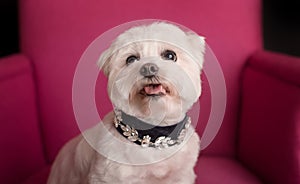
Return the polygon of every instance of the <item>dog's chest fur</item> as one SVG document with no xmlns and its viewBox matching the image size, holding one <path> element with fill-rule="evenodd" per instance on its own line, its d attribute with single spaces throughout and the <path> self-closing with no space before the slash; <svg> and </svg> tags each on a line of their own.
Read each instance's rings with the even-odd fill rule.
<svg viewBox="0 0 300 184">
<path fill-rule="evenodd" d="M 82 136 L 79 136 L 68 143 L 60 153 L 53 167 L 56 172 L 50 173 L 53 175 L 49 178 L 55 178 L 58 180 L 48 182 L 57 184 L 62 183 L 66 184 L 71 183 L 80 183 L 119 184 L 141 184 L 139 183 L 147 184 L 151 184 L 155 183 L 160 184 L 193 184 L 195 177 L 194 171 L 193 169 L 197 159 L 199 151 L 199 137 L 195 132 L 185 145 L 177 152 L 172 156 L 164 160 L 155 163 L 144 165 L 128 165 L 119 163 L 108 159 L 94 150 L 86 141 Z M 119 133 L 114 129 L 112 121 L 113 116 L 109 115 L 104 121 L 110 128 L 113 133 L 126 141 Z M 133 155 L 129 150 L 119 153 L 129 158 Z M 151 147 L 152 151 L 165 151 L 163 150 L 157 150 Z M 147 157 L 151 157 L 151 150 L 148 155 L 144 155 Z M 70 172 L 65 173 L 66 169 Z"/>
<path fill-rule="evenodd" d="M 134 184 L 141 184 L 139 183 L 147 184 L 151 184 L 155 183 L 162 184 L 169 184 L 184 183 L 189 184 L 193 183 L 195 176 L 193 170 L 193 165 L 189 165 L 181 159 L 176 156 L 164 161 L 154 164 L 143 166 L 138 166 L 122 165 L 118 163 L 111 161 L 106 160 L 104 163 L 101 157 L 96 164 L 92 167 L 92 171 L 89 175 L 89 183 L 97 183 Z M 189 181 L 185 180 L 189 179 Z"/>
<path fill-rule="evenodd" d="M 109 160 L 97 153 L 95 153 L 95 160 L 92 164 L 91 171 L 88 176 L 91 183 L 116 183 L 120 184 L 124 183 L 129 184 L 138 184 L 142 183 L 145 184 L 151 184 L 155 183 L 160 184 L 174 184 L 178 183 L 193 184 L 195 176 L 193 169 L 198 156 L 199 150 L 199 139 L 198 134 L 194 133 L 188 142 L 177 152 L 172 156 L 164 160 L 158 162 L 145 165 L 131 165 L 121 164 L 117 162 Z M 119 153 L 129 158 L 132 157 L 132 152 L 128 151 L 129 150 Z M 112 131 L 115 131 L 115 135 L 120 138 L 125 139 L 113 128 L 115 127 L 111 126 Z M 165 150 L 158 150 L 154 148 L 149 148 L 153 151 L 158 151 L 162 152 Z M 148 157 L 151 157 L 151 152 L 149 152 Z M 112 122 L 112 119 L 108 121 Z M 112 124 L 110 122 L 109 126 Z M 141 147 L 140 149 L 145 149 Z"/>
</svg>

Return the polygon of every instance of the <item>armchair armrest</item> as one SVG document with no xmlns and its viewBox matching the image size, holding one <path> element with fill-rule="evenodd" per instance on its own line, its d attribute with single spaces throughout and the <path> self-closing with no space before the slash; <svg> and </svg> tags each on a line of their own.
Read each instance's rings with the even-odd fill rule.
<svg viewBox="0 0 300 184">
<path fill-rule="evenodd" d="M 241 121 L 238 138 L 237 154 L 240 161 L 256 174 L 266 183 L 300 183 L 300 58 L 283 55 L 265 51 L 261 51 L 256 53 L 250 58 L 243 75 L 241 114 Z"/>
<path fill-rule="evenodd" d="M 293 83 L 296 85 L 300 86 L 300 58 L 272 52 L 266 51 L 259 51 L 252 55 L 249 60 L 248 65 L 251 67 L 261 71 L 272 76 L 281 80 L 285 80 L 287 82 Z"/>
<path fill-rule="evenodd" d="M 43 146 L 41 140 L 41 133 L 39 129 L 36 97 L 33 77 L 32 72 L 32 68 L 28 59 L 23 55 L 18 54 L 5 57 L 0 59 L 0 141 L 1 152 L 0 157 L 0 183 L 20 183 L 35 172 L 39 170 L 42 166 L 46 164 L 43 153 Z"/>
</svg>

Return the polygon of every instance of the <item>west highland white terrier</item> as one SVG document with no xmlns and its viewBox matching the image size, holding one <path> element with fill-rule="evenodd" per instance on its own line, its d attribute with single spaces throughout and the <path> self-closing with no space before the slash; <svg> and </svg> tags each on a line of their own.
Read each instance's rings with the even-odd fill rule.
<svg viewBox="0 0 300 184">
<path fill-rule="evenodd" d="M 204 38 L 192 32 L 186 31 L 172 24 L 163 22 L 154 22 L 154 23 L 131 28 L 118 36 L 108 49 L 103 52 L 98 62 L 100 67 L 108 79 L 108 91 L 109 97 L 115 109 L 105 117 L 102 122 L 73 139 L 65 145 L 58 155 L 52 167 L 48 182 L 50 184 L 77 184 L 89 183 L 112 184 L 191 184 L 195 182 L 194 168 L 200 149 L 200 140 L 191 123 L 191 119 L 187 116 L 187 112 L 198 99 L 201 93 L 201 81 L 200 76 L 203 65 L 205 45 Z"/>
</svg>

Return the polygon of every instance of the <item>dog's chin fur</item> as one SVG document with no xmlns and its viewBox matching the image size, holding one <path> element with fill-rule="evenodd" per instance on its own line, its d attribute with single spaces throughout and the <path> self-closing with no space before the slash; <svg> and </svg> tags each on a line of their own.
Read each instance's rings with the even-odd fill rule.
<svg viewBox="0 0 300 184">
<path fill-rule="evenodd" d="M 114 107 L 128 114 L 136 117 L 148 123 L 163 126 L 173 125 L 183 120 L 187 112 L 198 99 L 201 93 L 201 83 L 200 76 L 203 64 L 204 38 L 192 33 L 186 33 L 174 25 L 159 22 L 148 25 L 136 27 L 130 29 L 121 34 L 101 56 L 98 64 L 108 78 L 108 94 Z M 192 136 L 186 142 L 173 156 L 160 162 L 141 166 L 125 165 L 113 161 L 98 153 L 95 147 L 108 150 L 112 155 L 121 154 L 125 158 L 131 158 L 132 150 L 125 147 L 120 154 L 118 146 L 111 147 L 106 143 L 102 145 L 100 140 L 106 140 L 107 137 L 100 128 L 95 127 L 83 133 L 93 141 L 87 141 L 81 136 L 74 139 L 67 144 L 59 154 L 53 166 L 48 182 L 49 184 L 72 183 L 92 183 L 96 181 L 100 183 L 155 183 L 190 184 L 194 182 L 195 176 L 193 169 L 199 152 L 199 138 L 192 126 L 188 130 Z M 113 117 L 111 113 L 104 121 L 104 125 L 112 135 L 125 144 L 131 143 L 118 132 L 113 125 Z M 159 70 L 151 77 L 144 77 L 140 71 L 145 63 L 155 64 Z M 145 148 L 150 150 L 144 155 L 138 155 L 143 158 L 151 160 L 153 155 L 165 155 L 168 151 Z M 167 49 L 176 52 L 176 60 L 167 59 L 162 55 Z M 126 58 L 133 55 L 139 59 L 131 63 L 126 63 Z M 151 93 L 147 90 L 149 85 L 159 88 L 157 93 Z M 96 146 L 90 145 L 91 142 L 95 142 Z M 144 149 L 139 147 L 135 149 Z"/>
</svg>

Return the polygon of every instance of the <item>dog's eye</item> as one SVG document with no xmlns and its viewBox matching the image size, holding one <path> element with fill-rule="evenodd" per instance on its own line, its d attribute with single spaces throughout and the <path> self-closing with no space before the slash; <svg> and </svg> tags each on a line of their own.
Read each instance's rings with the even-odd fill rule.
<svg viewBox="0 0 300 184">
<path fill-rule="evenodd" d="M 176 60 L 177 62 L 177 57 L 175 52 L 170 50 L 165 50 L 167 51 L 164 51 L 161 55 L 163 59 L 167 60 L 171 60 L 175 62 Z"/>
<path fill-rule="evenodd" d="M 126 60 L 126 64 L 128 65 L 134 62 L 139 60 L 139 57 L 135 56 L 136 55 L 133 55 L 129 56 Z"/>
</svg>

